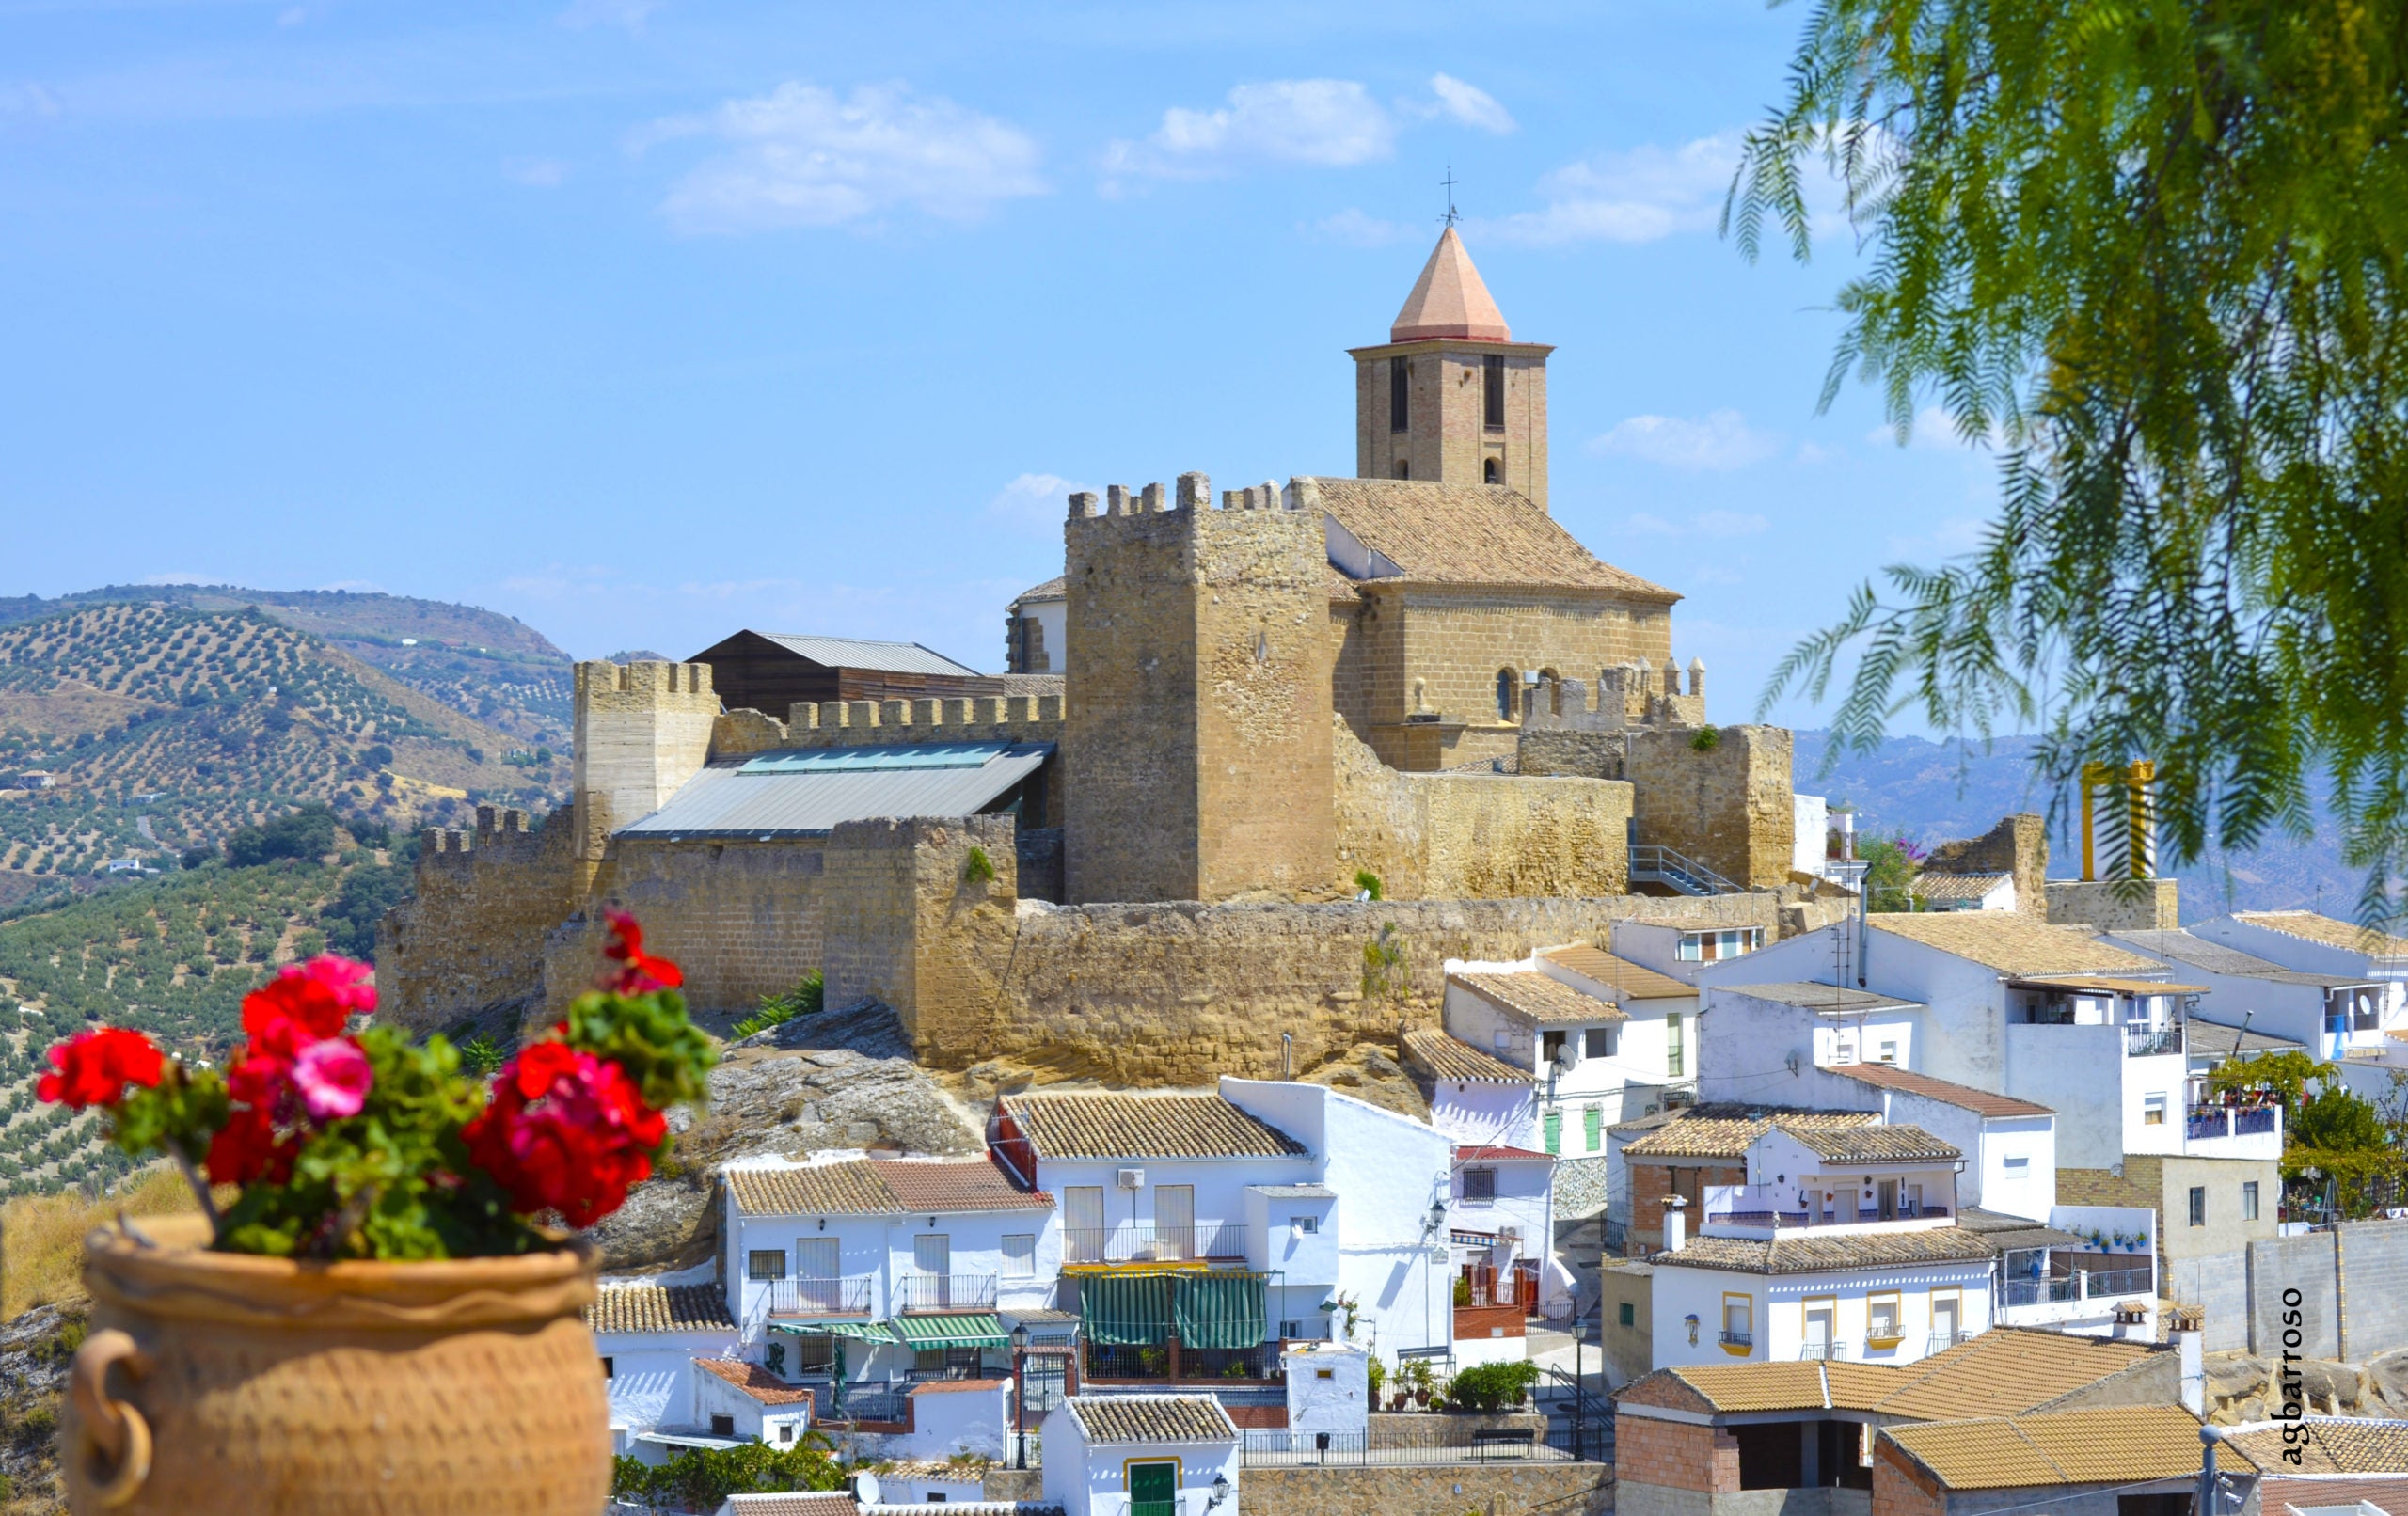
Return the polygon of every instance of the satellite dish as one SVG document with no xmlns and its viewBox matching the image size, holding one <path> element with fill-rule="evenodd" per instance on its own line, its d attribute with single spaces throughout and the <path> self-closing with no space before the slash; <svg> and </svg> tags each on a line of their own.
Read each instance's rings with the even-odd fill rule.
<svg viewBox="0 0 2408 1516">
<path fill-rule="evenodd" d="M 856 1504 L 864 1506 L 881 1504 L 881 1495 L 879 1482 L 874 1472 L 863 1471 L 852 1476 L 853 1496 Z"/>
</svg>

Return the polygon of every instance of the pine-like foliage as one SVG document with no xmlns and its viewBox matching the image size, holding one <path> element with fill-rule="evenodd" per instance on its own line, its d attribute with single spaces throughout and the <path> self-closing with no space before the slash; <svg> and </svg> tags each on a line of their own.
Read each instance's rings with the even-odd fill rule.
<svg viewBox="0 0 2408 1516">
<path fill-rule="evenodd" d="M 2393 910 L 2386 888 L 2408 862 L 2408 320 L 2400 309 L 2408 214 L 2408 0 L 1825 0 L 1806 25 L 1785 104 L 1750 137 L 1724 223 L 1751 258 L 1771 229 L 1805 258 L 1811 230 L 1800 174 L 1819 157 L 1841 171 L 1871 266 L 1838 294 L 1847 322 L 1823 399 L 1855 371 L 1877 383 L 1902 433 L 1926 396 L 2002 454 L 2003 508 L 1978 552 L 1934 570 L 1894 565 L 1781 666 L 1766 700 L 1793 687 L 1821 698 L 1846 655 L 1859 654 L 1833 721 L 1842 741 L 1861 749 L 1909 704 L 1941 728 L 1982 737 L 2002 720 L 2044 722 L 2040 756 L 2062 788 L 2086 761 L 2156 760 L 2160 843 L 2181 860 L 2307 829 L 2311 775 L 2329 774 L 2370 922 Z M 2108 850 L 2125 849 L 2124 807 L 2108 806 Z"/>
</svg>

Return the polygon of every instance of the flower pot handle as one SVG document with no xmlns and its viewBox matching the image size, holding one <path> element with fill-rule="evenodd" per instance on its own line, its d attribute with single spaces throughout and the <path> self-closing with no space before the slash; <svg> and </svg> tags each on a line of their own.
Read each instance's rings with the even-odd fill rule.
<svg viewBox="0 0 2408 1516">
<path fill-rule="evenodd" d="M 92 1497 L 103 1508 L 119 1507 L 132 1499 L 146 1480 L 151 1465 L 152 1441 L 147 1420 L 132 1403 L 111 1398 L 105 1385 L 109 1370 L 119 1364 L 138 1374 L 149 1363 L 133 1337 L 121 1330 L 108 1329 L 91 1334 L 77 1350 L 71 1368 L 69 1394 L 78 1416 L 81 1446 L 74 1450 L 94 1481 Z"/>
</svg>

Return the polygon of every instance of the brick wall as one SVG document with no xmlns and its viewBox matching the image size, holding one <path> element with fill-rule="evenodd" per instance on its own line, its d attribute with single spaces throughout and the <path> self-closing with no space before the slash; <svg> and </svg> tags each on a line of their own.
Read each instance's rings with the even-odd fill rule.
<svg viewBox="0 0 2408 1516">
<path fill-rule="evenodd" d="M 2299 1291 L 2302 1342 L 2290 1350 L 2305 1357 L 2362 1362 L 2408 1346 L 2408 1222 L 2378 1221 L 2344 1224 L 2337 1230 L 2252 1241 L 2247 1252 L 2250 1350 L 2261 1356 L 2276 1356 L 2287 1348 L 2284 1294 L 2288 1288 Z"/>
<path fill-rule="evenodd" d="M 528 832 L 523 813 L 480 806 L 474 831 L 432 830 L 424 835 L 414 878 L 415 898 L 390 911 L 379 924 L 375 953 L 381 1019 L 418 1034 L 438 1031 L 468 1014 L 542 993 L 545 935 L 581 903 L 590 871 L 578 859 L 573 819 L 562 813 L 538 833 Z"/>
<path fill-rule="evenodd" d="M 2045 885 L 2047 919 L 2053 923 L 2085 924 L 2107 930 L 2141 930 L 2172 929 L 2179 925 L 2178 881 L 2170 878 L 2145 881 L 2137 899 L 2126 899 L 2127 881 L 2051 881 Z"/>
<path fill-rule="evenodd" d="M 1495 1512 L 1498 1516 L 1543 1512 L 1547 1516 L 1602 1516 L 1615 1509 L 1614 1470 L 1599 1463 L 1532 1462 L 1503 1466 L 1495 1463 L 1377 1467 L 1245 1468 L 1240 1476 L 1238 1502 L 1246 1516 L 1327 1516 L 1334 1512 L 1378 1512 L 1382 1516 L 1465 1516 L 1465 1511 Z"/>
<path fill-rule="evenodd" d="M 2343 1310 L 2344 1357 L 2358 1363 L 2408 1347 L 2408 1223 L 2384 1221 L 2344 1224 L 2338 1229 Z"/>
<path fill-rule="evenodd" d="M 1543 509 L 1547 505 L 1546 347 L 1530 344 L 1482 343 L 1427 340 L 1353 350 L 1357 365 L 1357 478 L 1399 478 L 1397 464 L 1402 460 L 1414 480 L 1476 484 L 1484 482 L 1483 461 L 1495 457 L 1500 467 L 1498 482 L 1520 492 Z M 1488 354 L 1504 355 L 1506 371 L 1505 426 L 1493 430 L 1486 427 L 1482 367 Z M 1407 364 L 1407 430 L 1392 432 L 1392 358 L 1401 356 Z"/>
<path fill-rule="evenodd" d="M 1717 1494 L 1736 1493 L 1740 1489 L 1738 1439 L 1729 1430 L 1701 1424 L 1668 1421 L 1624 1413 L 1616 1416 L 1615 1474 L 1625 1485 L 1641 1484 Z"/>
<path fill-rule="evenodd" d="M 1642 1253 L 1651 1254 L 1663 1246 L 1664 1200 L 1673 1193 L 1671 1177 L 1674 1165 L 1625 1160 L 1632 1191 L 1628 1236 Z M 1745 1175 L 1743 1165 L 1693 1165 L 1698 1176 L 1699 1194 L 1702 1198 L 1705 1186 L 1744 1184 Z M 1693 1238 L 1702 1220 L 1699 1207 L 1693 1204 L 1686 1212 L 1688 1235 Z"/>
<path fill-rule="evenodd" d="M 1937 1480 L 1920 1469 L 1894 1445 L 1876 1440 L 1871 1507 L 1872 1516 L 1942 1516 L 1947 1501 Z"/>
</svg>

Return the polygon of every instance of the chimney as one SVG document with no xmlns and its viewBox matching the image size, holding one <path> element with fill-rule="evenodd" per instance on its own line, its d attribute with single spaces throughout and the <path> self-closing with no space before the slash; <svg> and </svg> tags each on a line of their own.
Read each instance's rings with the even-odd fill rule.
<svg viewBox="0 0 2408 1516">
<path fill-rule="evenodd" d="M 1663 1226 L 1664 1252 L 1676 1254 L 1682 1250 L 1687 1241 L 1685 1213 L 1687 1201 L 1679 1195 L 1671 1195 L 1664 1198 L 1665 1213 Z"/>
<path fill-rule="evenodd" d="M 2201 1331 L 2194 1330 L 2177 1330 L 2173 1334 L 2178 1356 L 2179 1402 L 2194 1415 L 2204 1419 L 2206 1401 Z"/>
</svg>

